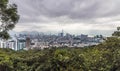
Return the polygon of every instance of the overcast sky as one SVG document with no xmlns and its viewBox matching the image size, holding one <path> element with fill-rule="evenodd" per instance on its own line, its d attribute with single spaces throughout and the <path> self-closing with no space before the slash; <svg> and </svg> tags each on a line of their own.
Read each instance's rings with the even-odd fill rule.
<svg viewBox="0 0 120 71">
<path fill-rule="evenodd" d="M 10 0 L 10 3 L 14 3 L 18 5 L 18 12 L 20 16 L 20 18 L 19 22 L 16 26 L 16 27 L 13 31 L 19 32 L 24 31 L 37 31 L 47 33 L 57 33 L 61 31 L 62 29 L 66 32 L 74 34 L 85 34 L 94 35 L 99 34 L 108 35 L 112 34 L 113 31 L 117 29 L 115 28 L 120 25 L 120 0 Z"/>
</svg>

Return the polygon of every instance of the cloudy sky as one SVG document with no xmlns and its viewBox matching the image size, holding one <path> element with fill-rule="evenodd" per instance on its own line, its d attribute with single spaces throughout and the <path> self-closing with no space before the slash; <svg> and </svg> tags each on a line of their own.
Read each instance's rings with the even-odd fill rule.
<svg viewBox="0 0 120 71">
<path fill-rule="evenodd" d="M 120 0 L 10 0 L 10 3 L 14 3 L 18 5 L 18 12 L 20 16 L 20 18 L 19 22 L 16 26 L 16 27 L 13 31 L 19 32 L 24 31 L 37 31 L 47 33 L 57 33 L 61 31 L 63 29 L 65 32 L 75 34 L 85 34 L 94 35 L 98 34 L 109 35 L 115 30 L 116 30 L 116 27 L 120 25 Z"/>
</svg>

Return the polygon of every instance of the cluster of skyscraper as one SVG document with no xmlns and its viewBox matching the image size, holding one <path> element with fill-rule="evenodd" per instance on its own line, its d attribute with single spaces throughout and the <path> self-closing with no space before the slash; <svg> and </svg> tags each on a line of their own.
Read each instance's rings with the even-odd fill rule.
<svg viewBox="0 0 120 71">
<path fill-rule="evenodd" d="M 89 37 L 88 35 L 80 34 L 82 35 L 77 35 L 77 36 L 66 33 L 65 35 L 62 31 L 61 33 L 60 33 L 57 35 L 52 35 L 36 34 L 28 34 L 30 35 L 26 34 L 21 34 L 16 36 L 16 34 L 12 39 L 6 40 L 1 39 L 0 42 L 0 47 L 3 48 L 10 48 L 14 50 L 19 50 L 26 49 L 24 50 L 31 49 L 41 49 L 53 47 L 82 47 L 96 45 L 102 42 L 103 42 L 104 37 L 100 36 L 102 35 L 94 37 Z"/>
</svg>

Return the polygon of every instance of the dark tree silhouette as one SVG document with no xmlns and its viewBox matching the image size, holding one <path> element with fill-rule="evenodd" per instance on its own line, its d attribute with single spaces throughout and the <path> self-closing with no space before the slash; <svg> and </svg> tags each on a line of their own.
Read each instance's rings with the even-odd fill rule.
<svg viewBox="0 0 120 71">
<path fill-rule="evenodd" d="M 17 13 L 17 5 L 15 4 L 8 4 L 9 1 L 7 0 L 0 0 L 0 37 L 3 39 L 8 39 L 10 37 L 8 33 L 8 31 L 13 29 L 14 28 L 16 23 L 17 23 L 19 19 L 19 15 Z"/>
</svg>

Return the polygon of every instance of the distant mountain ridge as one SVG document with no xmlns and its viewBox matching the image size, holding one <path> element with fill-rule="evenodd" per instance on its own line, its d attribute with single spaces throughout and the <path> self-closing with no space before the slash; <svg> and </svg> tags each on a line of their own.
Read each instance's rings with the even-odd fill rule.
<svg viewBox="0 0 120 71">
<path fill-rule="evenodd" d="M 10 36 L 11 35 L 15 35 L 16 33 L 16 35 L 21 34 L 44 34 L 42 32 L 34 31 L 25 31 L 19 32 L 13 31 L 9 31 Z"/>
</svg>

